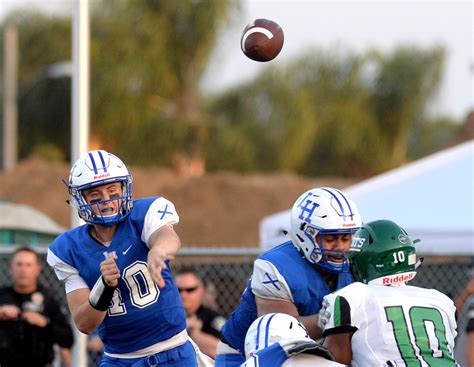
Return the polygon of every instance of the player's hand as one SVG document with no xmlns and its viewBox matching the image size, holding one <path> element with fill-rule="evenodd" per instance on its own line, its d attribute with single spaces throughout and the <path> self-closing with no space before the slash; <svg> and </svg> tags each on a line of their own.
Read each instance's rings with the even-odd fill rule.
<svg viewBox="0 0 474 367">
<path fill-rule="evenodd" d="M 322 307 L 320 310 L 319 315 L 318 324 L 322 331 L 323 330 L 324 330 L 331 317 L 330 306 L 329 302 L 324 298 L 322 303 Z"/>
<path fill-rule="evenodd" d="M 22 311 L 16 306 L 14 305 L 2 305 L 4 306 L 0 306 L 0 320 L 10 320 L 17 319 Z"/>
<path fill-rule="evenodd" d="M 48 319 L 43 315 L 37 312 L 33 311 L 26 311 L 22 313 L 22 319 L 23 319 L 30 324 L 39 327 L 43 328 L 44 327 L 48 324 Z"/>
<path fill-rule="evenodd" d="M 148 256 L 148 270 L 154 282 L 162 289 L 165 285 L 165 281 L 162 276 L 161 271 L 167 268 L 165 262 L 167 258 L 165 253 L 161 250 L 159 246 L 155 246 L 150 249 Z"/>
<path fill-rule="evenodd" d="M 114 254 L 109 252 L 108 258 L 100 263 L 100 271 L 104 280 L 106 284 L 112 287 L 116 287 L 118 284 L 118 280 L 120 277 L 120 271 L 116 264 Z"/>
</svg>

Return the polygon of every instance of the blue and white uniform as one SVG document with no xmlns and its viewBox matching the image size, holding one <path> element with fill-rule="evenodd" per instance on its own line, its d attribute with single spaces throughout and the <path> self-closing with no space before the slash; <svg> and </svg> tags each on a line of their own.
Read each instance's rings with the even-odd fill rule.
<svg viewBox="0 0 474 367">
<path fill-rule="evenodd" d="M 311 353 L 311 348 L 312 344 L 307 341 L 301 341 L 288 339 L 275 343 L 257 352 L 248 359 L 241 367 L 344 367 L 345 365 L 338 363 L 315 354 Z M 313 342 L 315 348 L 322 348 L 314 342 Z M 302 350 L 292 352 L 291 349 L 295 350 L 299 348 Z"/>
<path fill-rule="evenodd" d="M 269 250 L 260 256 L 254 263 L 253 273 L 243 294 L 240 304 L 222 328 L 222 338 L 223 342 L 241 354 L 223 353 L 218 353 L 216 357 L 216 366 L 238 366 L 245 362 L 244 342 L 247 330 L 257 317 L 257 308 L 254 296 L 268 299 L 287 300 L 293 303 L 296 307 L 300 316 L 307 316 L 319 313 L 322 306 L 323 297 L 331 292 L 318 266 L 310 263 L 298 250 L 290 241 Z M 352 276 L 348 273 L 338 273 L 337 289 L 344 287 L 352 282 Z"/>
<path fill-rule="evenodd" d="M 114 254 L 121 276 L 105 318 L 98 328 L 99 335 L 105 346 L 105 357 L 134 360 L 182 346 L 186 346 L 184 353 L 194 354 L 194 350 L 189 342 L 186 332 L 186 315 L 177 289 L 173 282 L 169 262 L 166 262 L 167 267 L 161 272 L 166 286 L 160 289 L 153 281 L 147 269 L 148 242 L 153 232 L 164 226 L 178 223 L 179 217 L 172 203 L 163 197 L 136 200 L 130 213 L 126 218 L 118 223 L 112 242 L 105 245 L 98 242 L 90 234 L 90 225 L 83 225 L 66 232 L 57 237 L 51 245 L 48 252 L 48 263 L 55 271 L 59 279 L 65 283 L 66 293 L 82 288 L 92 289 L 100 275 L 100 264 L 110 253 Z"/>
</svg>

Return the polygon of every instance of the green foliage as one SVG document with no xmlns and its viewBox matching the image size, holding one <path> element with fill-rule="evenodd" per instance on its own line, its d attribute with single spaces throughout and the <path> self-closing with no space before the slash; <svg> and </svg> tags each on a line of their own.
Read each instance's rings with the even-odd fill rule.
<svg viewBox="0 0 474 367">
<path fill-rule="evenodd" d="M 20 157 L 26 157 L 38 150 L 37 146 L 47 145 L 48 146 L 55 145 L 61 152 L 60 156 L 68 157 L 70 153 L 71 137 L 70 138 L 71 124 L 70 120 L 71 109 L 70 79 L 64 77 L 59 79 L 41 79 L 24 94 L 21 94 L 18 102 L 19 110 L 19 120 L 18 133 L 20 138 L 19 151 Z"/>
<path fill-rule="evenodd" d="M 462 125 L 461 125 L 452 119 L 447 117 L 439 117 L 416 122 L 413 127 L 409 136 L 407 153 L 410 160 L 418 159 L 428 154 L 434 153 L 440 147 L 446 147 L 456 140 L 456 138 Z"/>
<path fill-rule="evenodd" d="M 198 84 L 218 35 L 219 28 L 227 21 L 226 16 L 233 4 L 232 0 L 208 1 L 161 1 L 99 1 L 93 14 L 92 77 L 92 107 L 96 132 L 101 138 L 106 137 L 114 142 L 114 149 L 119 155 L 130 158 L 134 163 L 167 165 L 171 162 L 170 158 L 181 151 L 193 154 L 200 151 L 205 144 L 207 124 L 200 107 Z"/>
<path fill-rule="evenodd" d="M 353 175 L 366 176 L 394 167 L 406 161 L 408 140 L 415 124 L 424 124 L 427 104 L 438 88 L 444 59 L 444 50 L 437 47 L 429 50 L 402 47 L 385 56 L 371 51 L 364 55 L 352 55 L 335 52 L 329 53 L 313 51 L 280 69 L 270 68 L 254 81 L 249 83 L 216 100 L 210 107 L 218 125 L 228 130 L 239 130 L 234 134 L 260 148 L 254 157 L 256 169 L 287 169 L 307 175 Z M 245 137 L 236 124 L 252 124 Z"/>
<path fill-rule="evenodd" d="M 33 156 L 39 157 L 46 160 L 50 162 L 60 163 L 66 160 L 65 159 L 63 152 L 59 149 L 57 145 L 49 143 L 43 144 L 36 144 L 32 153 Z"/>
<path fill-rule="evenodd" d="M 375 115 L 381 128 L 380 135 L 387 147 L 386 168 L 400 165 L 406 161 L 407 144 L 411 129 L 416 121 L 424 116 L 427 107 L 427 103 L 438 89 L 442 73 L 444 58 L 444 50 L 439 47 L 427 50 L 418 49 L 411 47 L 399 47 L 391 55 L 379 56 L 376 61 L 379 74 L 374 78 L 373 91 L 373 102 Z"/>
<path fill-rule="evenodd" d="M 19 111 L 18 115 L 19 157 L 23 158 L 33 153 L 36 149 L 36 145 L 55 145 L 63 152 L 65 157 L 69 156 L 70 146 L 70 107 L 71 103 L 69 78 L 52 79 L 48 76 L 47 69 L 51 65 L 71 58 L 70 43 L 70 22 L 64 19 L 50 18 L 26 9 L 10 16 L 6 21 L 13 22 L 17 27 L 19 47 L 18 54 L 19 61 L 18 72 L 18 101 Z"/>
<path fill-rule="evenodd" d="M 377 158 L 380 147 L 377 140 L 378 125 L 370 111 L 370 96 L 360 79 L 361 62 L 357 57 L 334 54 L 325 54 L 314 51 L 288 65 L 282 70 L 270 69 L 251 83 L 219 99 L 210 107 L 219 124 L 232 131 L 244 123 L 254 125 L 245 139 L 260 149 L 256 152 L 254 165 L 258 170 L 265 169 L 270 170 L 281 169 L 290 170 L 309 175 L 332 174 L 351 174 L 377 170 L 379 162 Z"/>
<path fill-rule="evenodd" d="M 259 171 L 288 170 L 311 176 L 322 175 L 368 176 L 393 167 L 447 145 L 457 133 L 457 122 L 448 119 L 432 121 L 425 116 L 428 103 L 438 89 L 445 56 L 443 48 L 422 49 L 404 46 L 384 55 L 376 50 L 360 55 L 336 51 L 313 50 L 287 63 L 267 63 L 264 72 L 253 80 L 207 100 L 203 100 L 199 85 L 220 32 L 239 8 L 239 0 L 172 1 L 164 0 L 98 0 L 93 6 L 91 20 L 91 97 L 90 130 L 92 140 L 102 147 L 113 151 L 132 164 L 167 166 L 179 155 L 204 157 L 208 170 Z M 70 156 L 70 78 L 51 79 L 45 72 L 51 65 L 71 58 L 71 23 L 69 18 L 49 18 L 24 10 L 11 17 L 18 26 L 20 37 L 20 157 L 38 153 L 56 159 Z"/>
</svg>

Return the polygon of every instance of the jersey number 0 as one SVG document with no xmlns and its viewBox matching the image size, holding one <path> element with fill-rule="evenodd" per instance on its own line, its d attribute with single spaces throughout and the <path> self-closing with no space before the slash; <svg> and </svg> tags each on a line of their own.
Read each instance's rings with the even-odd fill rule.
<svg viewBox="0 0 474 367">
<path fill-rule="evenodd" d="M 410 320 L 406 320 L 402 306 L 385 307 L 387 321 L 391 323 L 399 351 L 407 367 L 419 367 L 421 359 L 428 365 L 432 367 L 444 367 L 457 366 L 448 348 L 448 343 L 446 337 L 446 328 L 443 321 L 442 316 L 438 309 L 426 307 L 411 307 L 409 311 L 409 316 Z M 409 329 L 411 329 L 411 334 L 413 337 L 410 336 Z M 413 345 L 416 345 L 416 349 Z"/>
<path fill-rule="evenodd" d="M 139 308 L 143 308 L 155 303 L 158 299 L 160 292 L 159 288 L 152 279 L 147 269 L 147 264 L 141 261 L 137 261 L 125 268 L 122 277 L 128 288 L 132 305 Z M 119 289 L 117 288 L 114 293 L 113 298 L 108 310 L 108 314 L 111 316 L 121 315 L 127 312 L 125 304 L 122 301 L 122 296 Z"/>
</svg>

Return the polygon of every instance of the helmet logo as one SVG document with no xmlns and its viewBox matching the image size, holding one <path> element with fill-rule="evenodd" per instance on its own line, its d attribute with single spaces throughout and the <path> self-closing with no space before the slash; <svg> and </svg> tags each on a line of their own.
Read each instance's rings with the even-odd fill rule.
<svg viewBox="0 0 474 367">
<path fill-rule="evenodd" d="M 319 204 L 309 199 L 308 200 L 309 196 L 312 196 L 312 193 L 308 193 L 306 197 L 302 199 L 299 205 L 298 203 L 298 208 L 300 208 L 301 212 L 298 218 L 307 222 L 311 223 L 311 217 L 313 214 L 316 208 L 320 206 Z M 305 212 L 306 214 L 306 219 L 305 216 Z"/>
<path fill-rule="evenodd" d="M 352 228 L 356 227 L 356 223 L 354 222 L 350 223 L 344 223 L 343 222 L 342 227 L 348 227 Z"/>
<path fill-rule="evenodd" d="M 407 244 L 408 241 L 407 240 L 406 236 L 402 234 L 401 233 L 398 237 L 399 242 L 403 244 Z"/>
<path fill-rule="evenodd" d="M 102 174 L 98 175 L 96 175 L 95 174 L 94 179 L 98 179 L 102 178 L 109 177 L 111 174 L 107 172 L 107 173 Z"/>
<path fill-rule="evenodd" d="M 397 275 L 393 275 L 387 276 L 382 278 L 382 285 L 389 285 L 403 282 L 407 282 L 413 279 L 416 274 L 416 272 L 409 272 L 407 273 L 402 273 Z"/>
<path fill-rule="evenodd" d="M 352 239 L 351 248 L 360 249 L 363 245 L 366 239 L 365 238 L 357 237 L 353 237 Z"/>
</svg>

